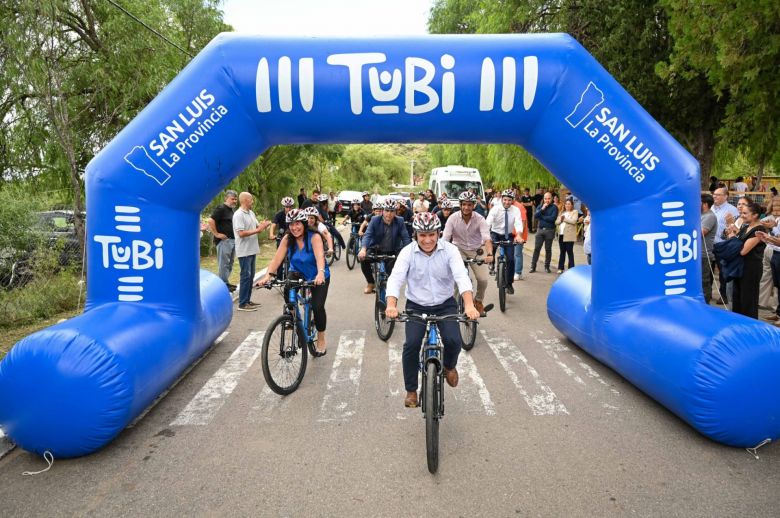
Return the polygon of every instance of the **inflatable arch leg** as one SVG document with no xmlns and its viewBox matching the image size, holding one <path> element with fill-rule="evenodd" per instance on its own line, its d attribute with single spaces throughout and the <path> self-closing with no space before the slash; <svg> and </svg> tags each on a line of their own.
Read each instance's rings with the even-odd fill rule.
<svg viewBox="0 0 780 518">
<path fill-rule="evenodd" d="M 83 315 L 23 339 L 0 364 L 0 425 L 22 448 L 40 453 L 48 449 L 60 458 L 91 453 L 110 441 L 190 364 L 230 323 L 231 305 L 227 290 L 214 276 L 198 271 L 198 213 L 236 175 L 269 146 L 286 143 L 369 142 L 501 142 L 522 145 L 593 208 L 593 267 L 578 267 L 558 279 L 548 298 L 549 316 L 558 329 L 708 437 L 733 446 L 752 446 L 766 438 L 777 439 L 780 421 L 780 332 L 768 325 L 702 304 L 699 253 L 699 177 L 697 163 L 633 100 L 579 44 L 567 35 L 439 36 L 402 39 L 266 39 L 226 34 L 218 36 L 170 85 L 91 162 L 87 170 L 89 303 Z"/>
</svg>

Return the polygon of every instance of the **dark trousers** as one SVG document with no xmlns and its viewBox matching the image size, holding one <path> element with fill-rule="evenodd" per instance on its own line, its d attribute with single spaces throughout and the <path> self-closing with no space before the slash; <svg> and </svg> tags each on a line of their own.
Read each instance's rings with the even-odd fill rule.
<svg viewBox="0 0 780 518">
<path fill-rule="evenodd" d="M 337 240 L 343 250 L 346 246 L 343 238 L 340 233 L 332 223 L 326 223 L 327 230 L 333 235 L 333 239 Z"/>
<path fill-rule="evenodd" d="M 507 267 L 506 274 L 506 283 L 511 286 L 513 283 L 513 277 L 515 272 L 515 268 L 514 245 L 506 247 L 502 247 L 502 252 L 506 260 Z M 490 234 L 494 249 L 494 256 L 498 258 L 498 247 L 496 246 L 496 242 L 505 240 L 505 236 L 491 231 Z M 509 240 L 513 239 L 510 234 Z"/>
<path fill-rule="evenodd" d="M 775 286 L 778 290 L 779 295 L 780 293 L 780 252 L 774 250 L 770 262 L 771 269 L 774 287 Z M 775 313 L 780 317 L 780 295 L 779 296 L 779 302 L 776 308 Z"/>
<path fill-rule="evenodd" d="M 709 260 L 705 254 L 702 258 L 702 287 L 705 303 L 710 304 L 712 297 L 712 285 L 713 277 L 711 268 L 714 266 L 714 260 Z"/>
<path fill-rule="evenodd" d="M 574 242 L 568 242 L 564 241 L 563 235 L 560 235 L 559 238 L 560 253 L 559 255 L 558 270 L 563 270 L 566 256 L 568 256 L 568 269 L 575 267 L 574 256 Z"/>
<path fill-rule="evenodd" d="M 322 285 L 312 287 L 311 294 L 311 302 L 314 316 L 315 326 L 318 332 L 322 332 L 326 330 L 327 318 L 325 307 L 325 302 L 327 297 L 330 280 L 329 276 Z"/>
<path fill-rule="evenodd" d="M 539 228 L 535 237 L 535 244 L 532 259 L 531 269 L 535 270 L 539 257 L 542 246 L 544 245 L 545 249 L 545 263 L 544 261 L 545 268 L 549 269 L 552 257 L 552 245 L 555 232 L 553 228 Z"/>
<path fill-rule="evenodd" d="M 239 257 L 240 274 L 239 301 L 239 305 L 244 305 L 250 302 L 252 287 L 255 271 L 255 267 L 256 255 L 249 255 L 251 256 Z"/>
<path fill-rule="evenodd" d="M 366 280 L 367 284 L 374 284 L 374 278 L 372 273 L 371 264 L 375 261 L 365 260 L 361 262 L 361 270 Z M 394 266 L 395 260 L 385 260 L 385 270 L 388 277 L 392 272 Z M 382 254 L 390 254 L 390 252 L 379 252 Z"/>
<path fill-rule="evenodd" d="M 716 260 L 714 263 L 718 268 L 718 273 L 719 283 L 718 290 L 721 298 L 724 304 L 728 304 L 727 286 L 727 282 L 724 275 L 723 270 L 719 263 Z"/>
<path fill-rule="evenodd" d="M 534 227 L 534 211 L 533 207 L 525 207 L 527 218 L 526 224 L 529 229 L 533 229 Z"/>
<path fill-rule="evenodd" d="M 758 309 L 759 287 L 763 267 L 760 261 L 744 261 L 743 272 L 742 277 L 733 280 L 732 305 L 732 311 L 758 320 Z"/>
<path fill-rule="evenodd" d="M 405 388 L 408 392 L 416 391 L 418 387 L 419 359 L 422 342 L 425 335 L 425 325 L 416 321 L 408 321 L 405 325 L 405 340 L 402 357 Z M 444 347 L 443 359 L 444 367 L 448 369 L 455 368 L 461 348 L 461 340 L 458 321 L 445 321 L 437 324 Z M 407 301 L 405 308 L 406 312 L 418 314 L 425 313 L 431 315 L 445 315 L 457 313 L 457 303 L 453 297 L 441 304 L 434 306 L 422 306 L 411 301 Z"/>
</svg>

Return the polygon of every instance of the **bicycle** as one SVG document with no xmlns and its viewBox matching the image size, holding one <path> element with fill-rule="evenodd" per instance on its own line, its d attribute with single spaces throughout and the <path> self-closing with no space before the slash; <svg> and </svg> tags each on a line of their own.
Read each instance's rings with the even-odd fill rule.
<svg viewBox="0 0 780 518">
<path fill-rule="evenodd" d="M 271 322 L 265 333 L 261 351 L 263 376 L 270 389 L 280 395 L 289 395 L 297 389 L 303 378 L 307 365 L 308 353 L 315 354 L 315 344 L 317 332 L 314 326 L 313 310 L 311 304 L 311 289 L 315 284 L 310 281 L 288 279 L 280 280 L 278 278 L 262 286 L 269 290 L 274 287 L 282 288 L 285 298 L 282 314 Z"/>
<path fill-rule="evenodd" d="M 476 340 L 476 329 L 477 325 L 476 321 L 468 320 L 459 323 L 462 346 L 463 350 L 470 351 L 473 347 Z M 464 258 L 463 260 L 469 274 L 471 275 L 468 266 L 471 264 L 483 265 L 486 261 L 478 257 L 484 252 L 480 248 L 477 252 L 477 257 L 471 258 Z M 462 294 L 458 294 L 457 302 L 458 306 L 458 312 L 462 315 L 465 311 L 465 306 Z M 484 314 L 494 308 L 493 304 L 489 304 L 484 307 Z M 474 295 L 477 292 L 473 291 Z"/>
<path fill-rule="evenodd" d="M 357 261 L 357 255 L 361 247 L 362 237 L 358 233 L 359 225 L 353 224 L 349 239 L 347 244 L 346 255 L 346 263 L 349 270 L 353 269 Z"/>
<path fill-rule="evenodd" d="M 340 259 L 342 248 L 339 239 L 336 234 L 338 231 L 335 226 L 329 222 L 325 222 L 325 224 L 332 237 L 333 247 L 332 253 L 328 254 L 328 248 L 327 243 L 324 243 L 325 247 L 327 264 L 330 266 L 336 261 Z"/>
<path fill-rule="evenodd" d="M 460 322 L 468 320 L 465 315 L 459 314 L 438 316 L 434 315 L 407 313 L 400 313 L 396 321 L 401 322 L 415 320 L 424 324 L 426 329 L 420 354 L 419 368 L 422 373 L 421 409 L 426 422 L 426 452 L 428 469 L 430 473 L 435 474 L 438 468 L 439 456 L 439 422 L 444 415 L 444 394 L 443 390 L 444 380 L 443 352 L 444 348 L 438 328 L 438 322 L 449 320 L 456 320 Z"/>
<path fill-rule="evenodd" d="M 397 257 L 392 254 L 380 254 L 368 252 L 364 260 L 373 260 L 371 267 L 374 279 L 375 293 L 374 324 L 378 336 L 382 341 L 387 341 L 392 335 L 395 323 L 394 319 L 388 319 L 385 314 L 386 306 L 386 289 L 388 274 L 386 273 L 385 260 L 392 260 Z"/>
<path fill-rule="evenodd" d="M 507 253 L 514 254 L 514 241 L 509 240 L 494 241 L 494 249 L 499 251 L 496 255 L 497 265 L 495 269 L 495 274 L 499 297 L 499 307 L 502 313 L 506 311 L 506 289 L 508 285 L 507 279 L 510 274 L 507 270 L 507 261 L 505 255 Z"/>
</svg>

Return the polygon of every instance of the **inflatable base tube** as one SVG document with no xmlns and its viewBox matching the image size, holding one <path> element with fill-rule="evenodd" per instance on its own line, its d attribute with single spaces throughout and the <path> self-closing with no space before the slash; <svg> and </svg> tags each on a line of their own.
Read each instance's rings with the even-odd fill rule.
<svg viewBox="0 0 780 518">
<path fill-rule="evenodd" d="M 229 325 L 232 315 L 232 300 L 223 282 L 211 273 L 201 271 L 201 285 L 203 317 L 194 323 L 154 307 L 118 303 L 99 306 L 78 317 L 31 335 L 17 344 L 0 364 L 0 419 L 7 434 L 22 448 L 40 454 L 48 450 L 57 458 L 81 456 L 99 449 L 112 439 L 182 373 L 219 335 Z"/>
<path fill-rule="evenodd" d="M 588 353 L 612 368 L 709 438 L 735 447 L 754 447 L 766 438 L 776 440 L 780 413 L 780 378 L 776 370 L 780 357 L 780 335 L 764 323 L 710 306 L 693 297 L 661 297 L 626 307 L 614 306 L 593 311 L 591 304 L 591 267 L 581 266 L 568 271 L 554 284 L 548 298 L 548 316 L 557 328 Z"/>
</svg>

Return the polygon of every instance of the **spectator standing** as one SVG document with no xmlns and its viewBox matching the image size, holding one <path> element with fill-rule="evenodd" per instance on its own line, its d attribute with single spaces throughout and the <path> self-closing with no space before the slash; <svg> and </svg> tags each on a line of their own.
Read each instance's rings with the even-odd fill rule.
<svg viewBox="0 0 780 518">
<path fill-rule="evenodd" d="M 775 325 L 780 325 L 780 219 L 776 219 L 776 224 L 772 227 L 771 234 L 758 234 L 759 238 L 767 245 L 767 249 L 772 250 L 771 267 L 771 272 L 773 283 L 778 292 L 778 303 L 774 311 L 774 314 L 766 319 L 775 322 Z"/>
<path fill-rule="evenodd" d="M 584 238 L 583 249 L 587 259 L 587 264 L 590 265 L 592 264 L 592 254 L 591 231 L 591 217 L 589 212 L 584 218 Z"/>
<path fill-rule="evenodd" d="M 776 218 L 780 218 L 780 197 L 777 196 L 778 190 L 773 186 L 769 190 L 771 194 L 770 194 L 766 209 L 766 214 L 773 216 Z"/>
<path fill-rule="evenodd" d="M 744 181 L 743 176 L 738 176 L 735 183 L 733 186 L 733 190 L 737 191 L 738 192 L 744 192 L 748 191 L 748 186 Z"/>
<path fill-rule="evenodd" d="M 540 188 L 536 190 L 536 194 L 533 197 L 534 217 L 532 223 L 533 223 L 532 232 L 536 232 L 538 226 L 538 222 L 535 217 L 535 213 L 537 208 L 542 205 L 543 201 L 544 193 L 543 189 Z"/>
<path fill-rule="evenodd" d="M 717 217 L 711 209 L 714 203 L 713 196 L 709 194 L 701 194 L 701 218 L 702 240 L 701 252 L 702 286 L 705 301 L 708 305 L 712 298 L 712 291 L 713 273 L 715 264 L 714 249 L 714 242 L 717 231 L 718 224 Z"/>
<path fill-rule="evenodd" d="M 360 204 L 364 214 L 371 215 L 373 210 L 373 203 L 371 202 L 369 193 L 366 191 L 362 191 L 362 200 Z"/>
<path fill-rule="evenodd" d="M 718 188 L 718 180 L 716 176 L 711 176 L 710 178 L 710 182 L 708 190 L 712 193 Z"/>
<path fill-rule="evenodd" d="M 314 189 L 311 194 L 310 198 L 305 199 L 299 208 L 303 209 L 307 208 L 311 206 L 318 207 L 319 203 L 319 198 L 320 192 L 318 189 Z"/>
<path fill-rule="evenodd" d="M 530 189 L 525 187 L 523 195 L 520 198 L 520 202 L 523 206 L 526 213 L 527 228 L 530 229 L 533 227 L 533 215 L 534 207 L 533 198 L 530 193 Z"/>
<path fill-rule="evenodd" d="M 302 208 L 302 206 L 307 197 L 306 192 L 304 188 L 301 188 L 299 193 L 297 197 L 298 205 L 299 208 Z"/>
<path fill-rule="evenodd" d="M 558 216 L 556 220 L 556 224 L 559 230 L 559 244 L 560 250 L 558 266 L 558 274 L 562 274 L 564 270 L 565 257 L 568 256 L 568 268 L 570 269 L 575 266 L 573 249 L 576 238 L 576 228 L 579 217 L 579 212 L 574 209 L 574 205 L 571 199 L 569 197 L 564 203 L 564 210 Z"/>
<path fill-rule="evenodd" d="M 234 292 L 237 287 L 229 282 L 229 278 L 232 272 L 235 255 L 235 243 L 233 227 L 233 220 L 234 210 L 238 201 L 238 196 L 235 190 L 227 190 L 223 204 L 214 209 L 207 223 L 211 233 L 213 234 L 217 252 L 218 271 L 218 275 L 228 288 L 230 292 Z"/>
<path fill-rule="evenodd" d="M 545 272 L 551 273 L 550 267 L 552 256 L 552 244 L 555 233 L 555 222 L 558 216 L 558 210 L 557 206 L 553 204 L 553 196 L 551 192 L 546 192 L 543 196 L 542 203 L 535 211 L 535 219 L 538 224 L 531 267 L 529 271 L 534 274 L 536 267 L 543 244 L 545 248 Z"/>
<path fill-rule="evenodd" d="M 727 197 L 728 192 L 725 187 L 718 187 L 713 193 L 714 203 L 711 210 L 715 213 L 718 223 L 717 231 L 714 239 L 714 243 L 718 243 L 723 240 L 724 233 L 727 226 L 726 215 L 729 214 L 736 219 L 739 215 L 738 210 L 728 202 Z M 727 284 L 722 270 L 718 264 L 719 278 L 719 284 L 718 288 L 722 303 L 726 306 L 729 302 L 727 292 Z"/>
<path fill-rule="evenodd" d="M 238 309 L 242 311 L 256 311 L 259 305 L 250 301 L 255 268 L 256 255 L 260 250 L 257 235 L 265 230 L 270 226 L 271 222 L 265 220 L 259 223 L 252 209 L 254 198 L 249 192 L 242 192 L 238 198 L 240 206 L 233 216 L 233 228 L 236 235 L 235 246 L 236 255 L 239 261 L 240 269 L 239 302 Z"/>
<path fill-rule="evenodd" d="M 527 208 L 519 201 L 517 196 L 513 204 L 517 207 L 521 215 L 522 225 L 522 233 L 521 240 L 516 240 L 514 248 L 514 272 L 513 279 L 514 281 L 523 280 L 522 271 L 523 273 L 524 257 L 524 245 L 527 241 L 528 237 L 528 225 Z M 519 194 L 519 188 L 516 193 Z"/>
<path fill-rule="evenodd" d="M 742 210 L 742 217 L 744 222 L 736 236 L 743 244 L 741 252 L 743 259 L 743 268 L 742 277 L 734 280 L 733 289 L 732 311 L 757 319 L 758 315 L 758 307 L 759 285 L 762 272 L 762 258 L 765 244 L 756 233 L 761 231 L 764 236 L 764 229 L 759 220 L 761 209 L 758 204 L 751 202 Z M 734 232 L 730 231 L 728 235 L 734 237 Z"/>
</svg>

